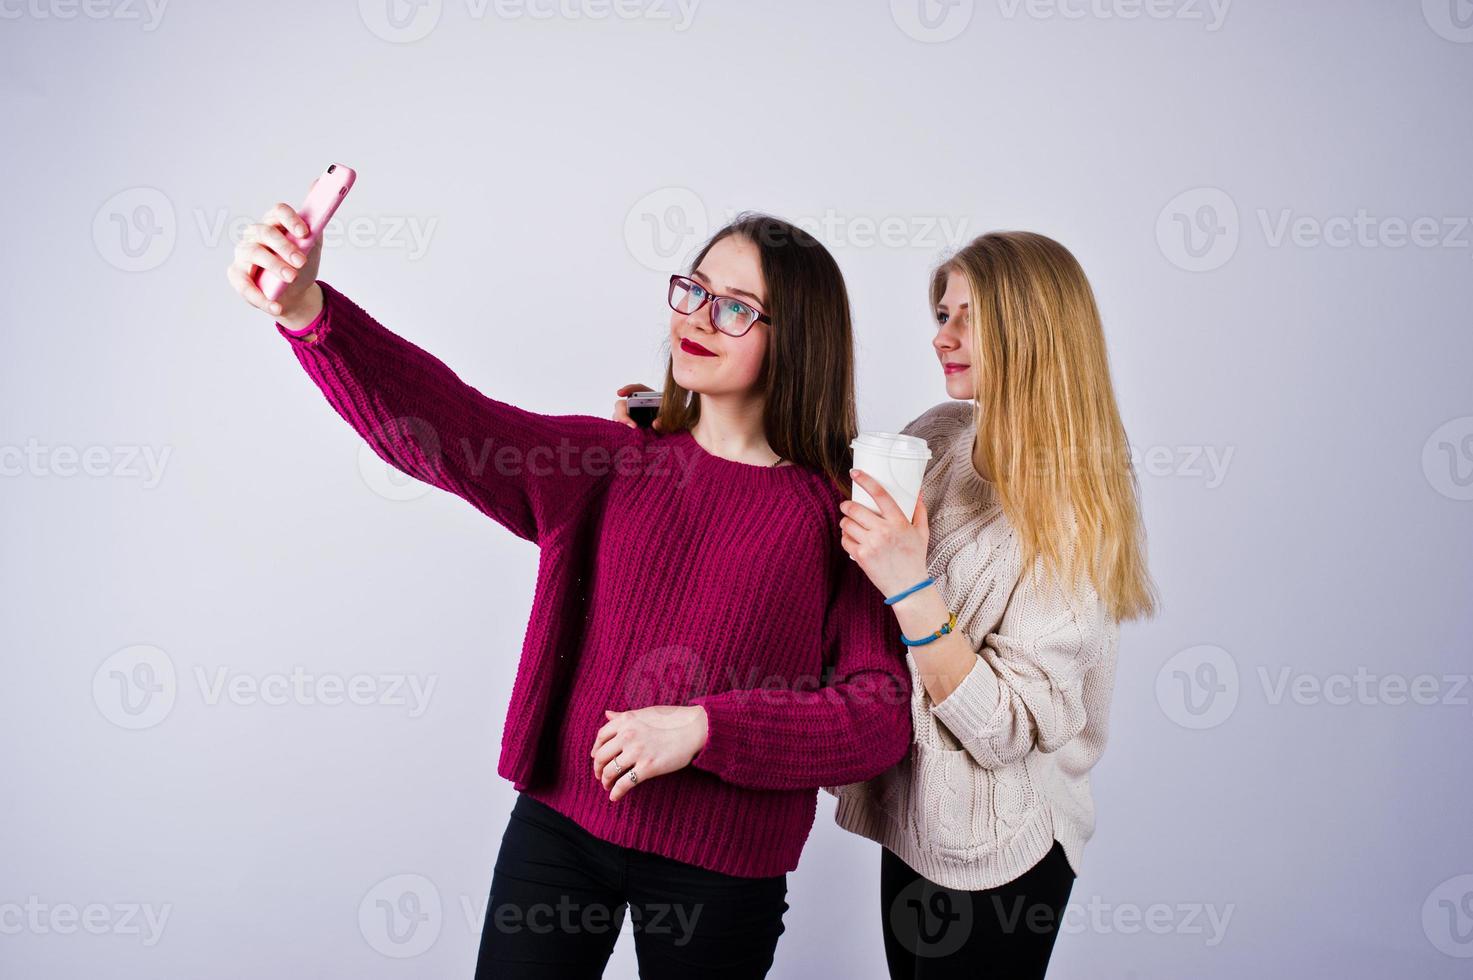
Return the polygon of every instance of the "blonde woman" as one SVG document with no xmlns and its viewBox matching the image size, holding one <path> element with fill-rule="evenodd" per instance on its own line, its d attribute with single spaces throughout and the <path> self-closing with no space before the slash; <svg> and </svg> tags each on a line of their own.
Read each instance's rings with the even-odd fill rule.
<svg viewBox="0 0 1473 980">
<path fill-rule="evenodd" d="M 933 272 L 929 296 L 937 327 L 933 342 L 949 397 L 902 430 L 927 441 L 932 454 L 915 513 L 908 517 L 867 473 L 851 473 L 879 504 L 879 511 L 846 500 L 840 525 L 843 547 L 881 592 L 900 623 L 912 679 L 913 745 L 901 763 L 868 781 L 833 787 L 840 826 L 881 843 L 881 916 L 887 960 L 892 979 L 1044 977 L 1067 899 L 1095 822 L 1088 775 L 1104 749 L 1120 621 L 1150 615 L 1155 607 L 1134 474 L 1111 382 L 1101 322 L 1090 285 L 1073 254 L 1047 236 L 1000 231 L 975 239 Z"/>
<path fill-rule="evenodd" d="M 903 430 L 926 440 L 933 452 L 915 514 L 907 518 L 874 479 L 855 473 L 881 509 L 845 501 L 842 545 L 891 604 L 907 644 L 913 684 L 914 745 L 906 759 L 877 778 L 836 788 L 838 824 L 882 844 L 882 917 L 891 978 L 1044 977 L 1065 906 L 1095 821 L 1088 775 L 1104 750 L 1120 621 L 1152 614 L 1156 597 L 1147 568 L 1136 482 L 1112 386 L 1101 322 L 1090 285 L 1072 253 L 1046 236 L 1000 231 L 976 239 L 935 270 L 929 291 L 938 329 L 932 342 L 951 400 L 927 411 Z"/>
</svg>

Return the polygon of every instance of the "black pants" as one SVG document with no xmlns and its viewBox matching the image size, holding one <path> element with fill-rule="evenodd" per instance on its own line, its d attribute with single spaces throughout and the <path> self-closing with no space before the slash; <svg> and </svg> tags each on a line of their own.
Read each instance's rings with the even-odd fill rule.
<svg viewBox="0 0 1473 980">
<path fill-rule="evenodd" d="M 991 889 L 972 891 L 945 889 L 918 874 L 887 848 L 882 848 L 881 909 L 887 962 L 892 980 L 931 980 L 949 978 L 972 980 L 1026 980 L 1043 979 L 1075 876 L 1058 841 L 1036 865 L 1013 881 Z"/>
<path fill-rule="evenodd" d="M 601 977 L 627 912 L 631 915 L 640 977 L 646 980 L 669 978 L 763 978 L 770 967 L 788 906 L 786 877 L 740 878 L 603 841 L 547 805 L 519 793 L 497 857 L 475 975 L 478 980 L 578 980 Z"/>
</svg>

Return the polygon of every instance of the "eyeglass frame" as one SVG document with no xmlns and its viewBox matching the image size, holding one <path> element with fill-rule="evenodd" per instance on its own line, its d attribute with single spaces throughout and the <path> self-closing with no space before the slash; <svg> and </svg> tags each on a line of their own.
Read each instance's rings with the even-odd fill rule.
<svg viewBox="0 0 1473 980">
<path fill-rule="evenodd" d="M 738 338 L 746 335 L 756 323 L 762 322 L 772 326 L 772 321 L 768 315 L 759 310 L 750 302 L 736 297 L 714 294 L 700 282 L 690 277 L 672 273 L 667 291 L 667 303 L 673 311 L 688 316 L 699 312 L 701 308 L 711 304 L 708 314 L 712 327 L 725 335 Z M 738 303 L 754 310 L 756 316 L 740 334 L 733 334 L 723 329 L 716 323 L 715 300 L 726 300 Z M 673 292 L 677 280 L 698 287 L 706 296 L 696 308 L 688 312 L 678 309 L 673 302 Z"/>
</svg>

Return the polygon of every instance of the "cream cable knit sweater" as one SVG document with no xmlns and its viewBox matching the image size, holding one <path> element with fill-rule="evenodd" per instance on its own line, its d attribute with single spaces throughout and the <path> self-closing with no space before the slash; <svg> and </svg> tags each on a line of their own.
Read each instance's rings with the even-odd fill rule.
<svg viewBox="0 0 1473 980">
<path fill-rule="evenodd" d="M 949 402 L 933 407 L 903 430 L 926 439 L 933 453 L 921 491 L 930 516 L 929 571 L 979 655 L 977 662 L 959 686 L 939 704 L 931 700 L 911 654 L 913 741 L 910 752 L 898 765 L 865 782 L 825 788 L 838 798 L 836 821 L 846 829 L 881 843 L 927 879 L 951 888 L 977 891 L 1015 880 L 1043 857 L 1057 838 L 1076 874 L 1095 823 L 1088 775 L 1104 749 L 1120 629 L 1086 579 L 1071 595 L 1023 571 L 1017 537 L 999 505 L 995 486 L 978 475 L 970 462 L 975 430 L 972 402 Z"/>
</svg>

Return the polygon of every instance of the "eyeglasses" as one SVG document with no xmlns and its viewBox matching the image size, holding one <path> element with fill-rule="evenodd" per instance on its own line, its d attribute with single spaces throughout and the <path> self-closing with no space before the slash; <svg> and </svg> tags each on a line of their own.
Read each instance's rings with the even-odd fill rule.
<svg viewBox="0 0 1473 980">
<path fill-rule="evenodd" d="M 742 337 L 758 321 L 771 325 L 772 321 L 767 315 L 758 311 L 746 302 L 730 297 L 711 294 L 698 281 L 679 275 L 671 275 L 668 298 L 669 306 L 677 312 L 684 314 L 695 313 L 709 302 L 710 306 L 709 316 L 712 326 L 719 331 L 733 337 Z"/>
</svg>

